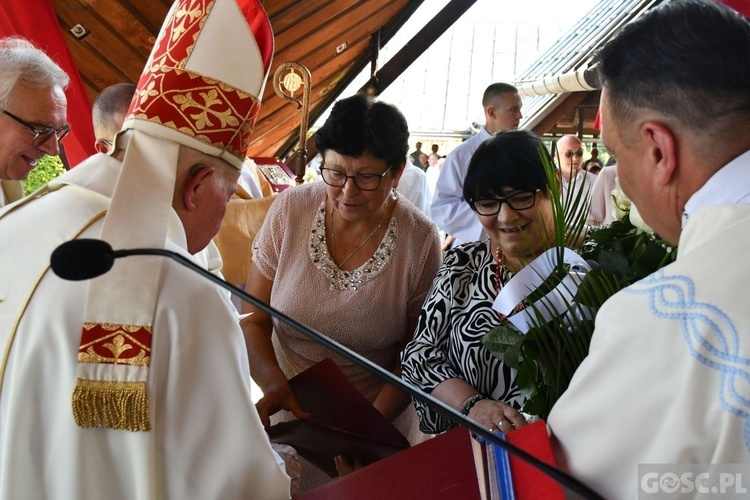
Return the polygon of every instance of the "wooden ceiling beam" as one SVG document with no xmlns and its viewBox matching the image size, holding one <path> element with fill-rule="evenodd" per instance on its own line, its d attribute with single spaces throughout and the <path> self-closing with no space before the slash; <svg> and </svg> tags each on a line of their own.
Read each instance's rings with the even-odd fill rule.
<svg viewBox="0 0 750 500">
<path fill-rule="evenodd" d="M 368 47 L 370 34 L 384 24 L 390 18 L 398 13 L 399 4 L 392 4 L 370 15 L 366 15 L 362 12 L 352 12 L 351 15 L 360 16 L 364 15 L 365 21 L 353 25 L 345 19 L 341 19 L 325 33 L 319 33 L 323 38 L 311 40 L 307 43 L 292 47 L 276 52 L 271 71 L 272 76 L 278 66 L 287 61 L 294 61 L 304 65 L 311 70 L 313 91 L 316 91 L 318 80 L 326 79 L 327 75 L 321 74 L 319 68 L 337 60 L 345 60 L 348 65 L 352 57 L 362 58 Z M 285 105 L 294 106 L 276 95 L 270 81 L 264 92 L 263 99 L 263 116 L 275 112 L 278 107 Z M 337 53 L 337 48 L 341 43 L 346 43 L 347 47 L 343 52 Z"/>
<path fill-rule="evenodd" d="M 296 29 L 296 25 L 301 19 L 305 19 L 332 2 L 332 0 L 306 0 L 293 4 L 289 4 L 282 10 L 272 13 L 266 10 L 272 23 L 275 36 L 279 35 L 290 29 Z"/>
<path fill-rule="evenodd" d="M 313 123 L 371 61 L 371 42 L 375 33 L 381 33 L 383 44 L 387 42 L 414 13 L 424 0 L 263 0 L 264 7 L 269 15 L 276 38 L 275 52 L 271 72 L 287 61 L 295 61 L 305 65 L 312 72 L 311 106 L 308 123 Z M 137 81 L 167 13 L 176 0 L 51 0 L 70 51 L 83 80 L 85 92 L 91 100 L 103 89 L 115 83 Z M 260 147 L 253 150 L 256 156 L 282 155 L 297 144 L 300 114 L 295 105 L 276 96 L 270 81 L 264 92 L 255 138 Z M 75 38 L 69 30 L 80 22 L 90 33 L 82 39 Z M 274 149 L 265 149 L 269 143 Z M 279 149 L 285 144 L 285 152 Z"/>
<path fill-rule="evenodd" d="M 327 37 L 321 31 L 338 25 L 340 20 L 348 18 L 349 10 L 368 7 L 364 5 L 358 5 L 358 0 L 340 0 L 337 2 L 328 4 L 297 19 L 292 28 L 279 32 L 274 31 L 276 50 L 278 54 L 291 45 L 305 45 L 311 48 Z M 372 6 L 368 10 L 373 11 Z"/>
<path fill-rule="evenodd" d="M 349 44 L 348 48 L 334 57 L 338 58 L 350 51 L 357 55 L 355 64 L 337 75 L 331 83 L 325 84 L 321 87 L 318 83 L 325 76 L 311 67 L 313 80 L 313 95 L 311 99 L 309 122 L 313 124 L 369 62 L 370 51 L 365 47 L 362 51 L 357 41 L 357 50 L 353 51 L 349 36 L 349 32 L 358 32 L 362 29 L 366 30 L 368 44 L 372 33 L 380 31 L 383 40 L 388 41 L 421 4 L 423 0 L 392 0 L 376 2 L 369 0 L 363 0 L 361 7 L 357 8 L 357 13 L 368 13 L 364 17 L 360 17 L 356 23 L 340 23 L 346 27 L 341 37 L 334 36 L 330 39 L 337 42 L 337 46 L 345 41 Z M 297 145 L 298 137 L 290 135 L 275 152 L 275 156 L 283 157 Z M 308 140 L 307 147 L 308 151 L 314 151 L 314 140 L 312 135 Z M 312 105 L 313 97 L 317 95 L 324 98 Z M 274 95 L 269 98 L 274 100 L 281 99 Z M 300 60 L 298 62 L 307 65 L 307 61 Z M 248 151 L 255 149 L 252 145 Z"/>
<path fill-rule="evenodd" d="M 568 95 L 556 108 L 552 110 L 533 128 L 533 132 L 540 136 L 542 136 L 554 127 L 560 119 L 573 110 L 584 100 L 588 92 L 573 92 Z"/>
<path fill-rule="evenodd" d="M 154 0 L 128 0 L 128 2 L 116 1 L 122 4 L 128 10 L 132 16 L 136 18 L 145 26 L 147 30 L 154 34 L 154 39 L 151 44 L 155 43 L 155 37 L 159 32 L 163 22 L 174 0 L 164 0 L 160 1 Z M 109 13 L 109 7 L 103 4 L 102 0 L 85 0 L 91 4 L 97 4 L 99 9 L 105 10 Z M 147 57 L 150 53 L 150 47 L 148 47 Z"/>
<path fill-rule="evenodd" d="M 394 81 L 425 51 L 444 33 L 474 4 L 477 0 L 451 0 L 435 17 L 425 24 L 423 28 L 372 77 L 360 90 L 368 92 L 374 95 L 379 95 Z"/>
<path fill-rule="evenodd" d="M 121 81 L 136 81 L 143 69 L 143 62 L 150 52 L 150 45 L 145 54 L 136 52 L 133 46 L 131 38 L 126 39 L 122 37 L 123 30 L 128 29 L 135 32 L 140 27 L 143 39 L 151 35 L 133 18 L 114 21 L 110 19 L 105 20 L 89 7 L 80 5 L 70 8 L 66 8 L 61 5 L 61 0 L 54 0 L 53 4 L 60 24 L 69 42 L 68 45 L 73 52 L 74 48 L 84 48 L 83 53 L 89 51 L 99 57 L 101 61 L 87 61 L 85 56 L 81 59 L 76 59 L 79 72 L 95 72 L 95 68 L 85 70 L 80 65 L 85 64 L 96 66 L 110 66 L 109 60 L 116 59 L 116 66 L 122 77 Z M 89 30 L 89 34 L 78 41 L 68 30 L 79 23 Z"/>
</svg>

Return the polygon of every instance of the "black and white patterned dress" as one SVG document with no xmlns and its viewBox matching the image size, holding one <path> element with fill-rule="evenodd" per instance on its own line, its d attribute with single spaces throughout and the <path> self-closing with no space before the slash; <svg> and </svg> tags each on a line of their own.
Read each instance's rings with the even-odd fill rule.
<svg viewBox="0 0 750 500">
<path fill-rule="evenodd" d="M 452 378 L 461 378 L 485 395 L 519 408 L 525 400 L 515 385 L 516 371 L 504 365 L 482 345 L 481 338 L 501 321 L 492 305 L 497 295 L 495 281 L 496 263 L 491 251 L 489 240 L 463 244 L 447 253 L 421 311 L 415 337 L 407 344 L 402 357 L 402 375 L 404 379 L 430 393 L 439 383 Z M 415 404 L 420 420 L 420 429 L 427 433 L 439 433 L 454 427 L 453 423 L 415 399 Z M 503 268 L 499 280 L 504 284 L 511 278 L 512 274 Z"/>
</svg>

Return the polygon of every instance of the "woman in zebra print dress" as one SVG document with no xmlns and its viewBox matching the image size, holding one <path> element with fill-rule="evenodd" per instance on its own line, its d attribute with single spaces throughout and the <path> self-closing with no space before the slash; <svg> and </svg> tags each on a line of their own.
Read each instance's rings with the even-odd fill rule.
<svg viewBox="0 0 750 500">
<path fill-rule="evenodd" d="M 505 320 L 491 307 L 501 287 L 525 265 L 553 244 L 554 229 L 549 188 L 541 157 L 549 154 L 535 135 L 525 131 L 505 131 L 484 142 L 472 157 L 464 184 L 464 197 L 475 211 L 489 236 L 487 240 L 467 243 L 448 251 L 421 311 L 415 336 L 408 344 L 402 356 L 402 375 L 404 379 L 458 410 L 489 429 L 507 432 L 527 423 L 518 410 L 525 400 L 516 385 L 516 373 L 493 356 L 481 342 L 482 336 Z M 441 433 L 455 424 L 415 399 L 421 430 L 428 433 Z"/>
</svg>

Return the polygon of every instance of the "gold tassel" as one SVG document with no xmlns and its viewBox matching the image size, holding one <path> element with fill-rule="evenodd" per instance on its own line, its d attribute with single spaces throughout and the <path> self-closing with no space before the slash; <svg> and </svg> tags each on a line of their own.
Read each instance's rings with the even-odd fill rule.
<svg viewBox="0 0 750 500">
<path fill-rule="evenodd" d="M 142 431 L 147 431 L 151 430 L 148 403 L 145 382 L 124 382 L 89 380 L 78 378 L 72 400 L 73 415 L 77 424 L 84 428 L 108 428 L 117 430 Z"/>
</svg>

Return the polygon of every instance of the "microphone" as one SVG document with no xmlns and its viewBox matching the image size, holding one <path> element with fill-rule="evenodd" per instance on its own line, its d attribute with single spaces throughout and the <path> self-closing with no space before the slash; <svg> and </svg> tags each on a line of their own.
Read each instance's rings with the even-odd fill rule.
<svg viewBox="0 0 750 500">
<path fill-rule="evenodd" d="M 603 498 L 579 480 L 561 470 L 537 458 L 486 429 L 453 408 L 405 381 L 355 352 L 279 311 L 203 268 L 181 254 L 164 249 L 148 248 L 115 250 L 105 241 L 93 239 L 78 239 L 65 242 L 53 251 L 50 262 L 53 272 L 62 279 L 75 281 L 88 280 L 104 274 L 110 270 L 117 258 L 138 255 L 157 255 L 167 257 L 199 274 L 272 316 L 295 328 L 304 334 L 365 369 L 386 382 L 409 394 L 452 421 L 468 428 L 474 433 L 499 446 L 528 463 L 565 487 L 586 498 L 599 500 Z"/>
</svg>

